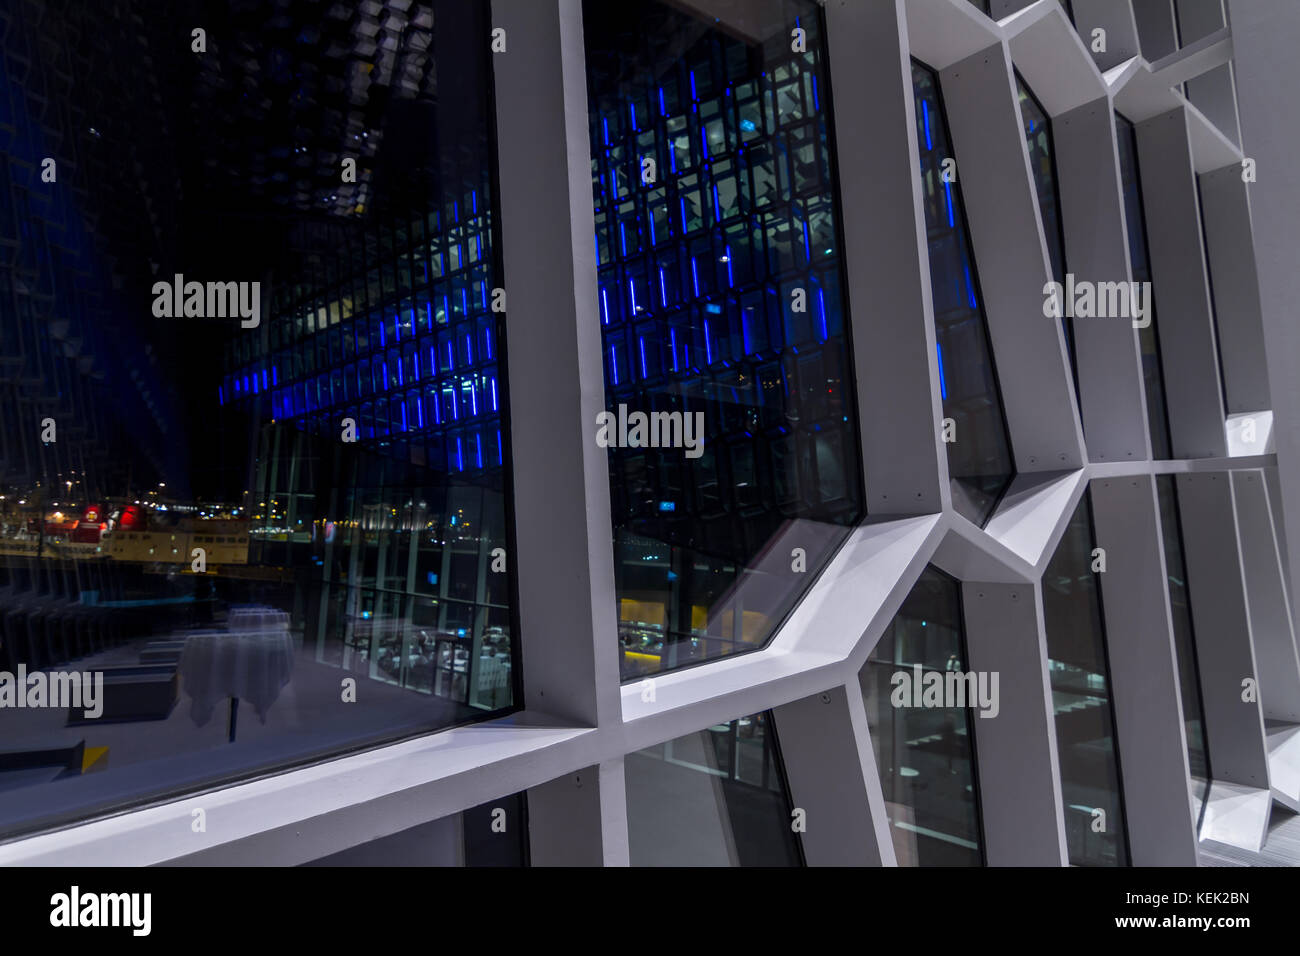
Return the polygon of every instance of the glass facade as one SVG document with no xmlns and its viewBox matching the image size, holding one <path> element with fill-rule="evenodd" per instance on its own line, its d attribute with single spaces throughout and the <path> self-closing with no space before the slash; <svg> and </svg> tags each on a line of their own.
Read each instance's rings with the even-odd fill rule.
<svg viewBox="0 0 1300 956">
<path fill-rule="evenodd" d="M 1158 497 L 1171 612 L 1171 620 L 1178 670 L 1190 777 L 1193 797 L 1199 809 L 1208 798 L 1211 774 L 1205 729 L 1205 721 L 1191 612 L 1175 478 L 1171 475 L 1156 475 L 1155 479 Z"/>
<path fill-rule="evenodd" d="M 737 866 L 782 867 L 803 865 L 803 856 L 771 713 L 763 712 L 702 730 L 625 756 L 625 769 L 630 857 L 632 866 Z"/>
<path fill-rule="evenodd" d="M 512 623 L 501 312 L 493 312 L 493 290 L 504 285 L 495 236 L 490 51 L 462 37 L 490 31 L 486 4 L 442 4 L 387 2 L 356 18 L 325 7 L 282 17 L 274 8 L 208 1 L 194 19 L 212 24 L 203 56 L 190 49 L 191 9 L 157 9 L 140 21 L 108 5 L 78 5 L 59 18 L 6 20 L 0 64 L 0 344 L 0 672 L 66 693 L 0 709 L 0 838 L 513 710 L 519 681 Z M 35 52 L 44 44 L 77 53 L 66 71 Z M 57 160 L 57 181 L 40 180 L 44 156 Z"/>
<path fill-rule="evenodd" d="M 607 410 L 634 428 L 611 444 L 610 469 L 621 669 L 627 679 L 762 646 L 863 512 L 863 491 L 853 397 L 829 118 L 824 26 L 816 2 L 777 0 L 761 19 L 738 10 L 723 23 L 656 0 L 629 0 L 615 4 L 588 1 L 584 6 L 599 287 Z M 680 433 L 656 432 L 656 421 L 680 421 Z M 649 416 L 650 434 L 634 430 L 638 415 Z"/>
<path fill-rule="evenodd" d="M 1152 282 L 1142 195 L 1136 131 L 1135 126 L 1117 112 L 1115 118 L 1132 280 L 1136 282 Z M 1153 459 L 1159 460 L 1171 458 L 1171 444 L 1158 333 L 1154 294 L 1147 297 L 1150 322 L 1138 332 Z"/>
<path fill-rule="evenodd" d="M 974 523 L 985 523 L 1014 476 L 1014 465 L 987 325 L 981 302 L 976 264 L 970 241 L 959 182 L 946 181 L 943 161 L 954 158 L 937 75 L 933 70 L 914 60 L 912 70 L 916 121 L 937 342 L 937 360 L 944 417 L 954 422 L 954 440 L 946 443 L 954 509 Z"/>
<path fill-rule="evenodd" d="M 908 694 L 895 695 L 900 688 L 913 686 L 925 674 L 943 679 L 952 672 L 965 672 L 966 654 L 960 583 L 931 565 L 922 573 L 860 674 L 869 727 L 899 866 L 981 866 L 983 859 L 973 728 L 977 721 L 970 701 L 964 706 L 913 706 Z"/>
<path fill-rule="evenodd" d="M 1095 542 L 1090 493 L 1084 493 L 1043 576 L 1043 601 L 1052 696 L 1070 864 L 1077 865 L 1129 865 L 1119 758 L 1116 745 L 1099 582 L 1093 568 Z"/>
</svg>

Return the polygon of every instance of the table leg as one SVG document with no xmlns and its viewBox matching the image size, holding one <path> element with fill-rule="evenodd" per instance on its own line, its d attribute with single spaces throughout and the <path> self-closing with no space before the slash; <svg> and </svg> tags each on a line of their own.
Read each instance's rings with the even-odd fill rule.
<svg viewBox="0 0 1300 956">
<path fill-rule="evenodd" d="M 239 697 L 232 697 L 230 705 L 229 726 L 229 742 L 233 743 L 236 739 L 236 726 L 239 701 Z"/>
</svg>

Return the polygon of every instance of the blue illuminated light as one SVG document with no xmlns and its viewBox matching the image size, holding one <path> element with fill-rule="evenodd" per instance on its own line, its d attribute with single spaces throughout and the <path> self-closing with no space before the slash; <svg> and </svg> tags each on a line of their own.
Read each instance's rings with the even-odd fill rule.
<svg viewBox="0 0 1300 956">
<path fill-rule="evenodd" d="M 941 390 L 941 399 L 947 401 L 947 392 L 942 349 L 942 344 L 936 341 L 937 356 Z"/>
</svg>

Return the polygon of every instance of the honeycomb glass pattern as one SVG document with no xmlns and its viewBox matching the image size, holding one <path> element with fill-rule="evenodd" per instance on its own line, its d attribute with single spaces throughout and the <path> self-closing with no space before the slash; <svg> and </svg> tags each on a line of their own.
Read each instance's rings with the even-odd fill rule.
<svg viewBox="0 0 1300 956">
<path fill-rule="evenodd" d="M 724 24 L 702 19 L 657 0 L 587 4 L 584 8 L 601 327 L 608 412 L 702 416 L 703 448 L 636 446 L 634 434 L 611 447 L 610 468 L 622 675 L 628 679 L 762 646 L 863 512 L 862 480 L 849 369 L 850 359 L 831 148 L 823 22 L 817 4 L 792 0 L 736 10 Z"/>
<path fill-rule="evenodd" d="M 955 441 L 946 442 L 954 509 L 974 523 L 983 525 L 1014 476 L 1014 465 L 986 322 L 981 304 L 977 271 L 958 182 L 944 182 L 943 162 L 955 158 L 951 146 L 936 73 L 916 60 L 912 62 L 912 72 L 919 151 L 937 344 L 937 360 L 944 417 L 955 423 Z"/>
</svg>

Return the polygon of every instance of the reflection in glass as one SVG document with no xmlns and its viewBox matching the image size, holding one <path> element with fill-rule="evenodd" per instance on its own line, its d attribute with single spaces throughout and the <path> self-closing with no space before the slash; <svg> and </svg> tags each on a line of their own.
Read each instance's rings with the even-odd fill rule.
<svg viewBox="0 0 1300 956">
<path fill-rule="evenodd" d="M 1115 740 L 1101 602 L 1096 573 L 1092 570 L 1094 541 L 1090 494 L 1086 492 L 1073 514 L 1043 577 L 1043 598 L 1050 676 L 1070 864 L 1078 865 L 1125 865 L 1129 862 L 1119 762 Z"/>
<path fill-rule="evenodd" d="M 1171 619 L 1178 669 L 1190 776 L 1193 783 L 1192 792 L 1199 810 L 1208 796 L 1211 774 L 1205 731 L 1205 721 L 1189 596 L 1175 478 L 1171 475 L 1156 475 L 1156 480 L 1171 611 Z"/>
<path fill-rule="evenodd" d="M 1014 475 L 1014 467 L 990 341 L 981 303 L 977 270 L 970 243 L 959 182 L 944 182 L 943 162 L 954 158 L 936 73 L 914 60 L 912 68 L 916 120 L 937 340 L 937 360 L 944 417 L 954 420 L 957 441 L 946 442 L 954 509 L 981 526 L 987 520 Z"/>
<path fill-rule="evenodd" d="M 976 722 L 972 707 L 895 707 L 891 700 L 896 674 L 914 675 L 917 665 L 923 674 L 965 671 L 966 655 L 959 583 L 931 565 L 922 573 L 860 674 L 871 737 L 883 787 L 892 836 L 899 866 L 981 866 L 983 861 L 972 727 Z"/>
<path fill-rule="evenodd" d="M 190 51 L 187 18 L 161 4 L 154 29 L 124 30 L 120 4 L 76 4 L 54 19 L 5 18 L 0 43 L 0 337 L 0 672 L 103 674 L 103 713 L 91 717 L 75 707 L 0 708 L 0 838 L 509 711 L 515 699 L 510 570 L 491 571 L 492 552 L 508 545 L 503 458 L 510 447 L 499 384 L 502 315 L 490 311 L 491 289 L 502 285 L 494 211 L 489 49 L 462 39 L 489 32 L 487 5 L 414 3 L 388 4 L 380 20 L 342 17 L 332 8 L 198 1 L 196 22 L 221 21 L 203 57 Z M 76 70 L 34 53 L 44 47 L 79 51 Z M 48 155 L 58 159 L 58 189 L 35 178 Z M 46 441 L 35 426 L 47 415 L 58 428 Z"/>
<path fill-rule="evenodd" d="M 1134 282 L 1152 282 L 1138 156 L 1136 128 L 1117 112 L 1115 118 L 1132 278 Z M 1154 296 L 1147 295 L 1149 323 L 1138 330 L 1153 460 L 1168 459 L 1172 454 Z"/>
<path fill-rule="evenodd" d="M 702 730 L 626 756 L 625 763 L 629 840 L 632 866 L 803 866 L 799 837 L 792 828 L 792 807 L 770 712 L 764 712 Z"/>
<path fill-rule="evenodd" d="M 863 510 L 863 497 L 854 413 L 827 102 L 828 81 L 822 12 L 811 0 L 777 0 L 753 11 L 741 4 L 720 23 L 658 0 L 584 4 L 599 287 L 607 409 L 619 419 L 609 457 L 622 673 L 627 679 L 762 646 Z M 662 447 L 659 433 L 637 433 L 633 414 L 702 424 L 702 448 Z M 790 575 L 790 538 L 807 552 L 807 573 Z M 791 52 L 791 30 L 806 30 L 806 52 Z"/>
</svg>

